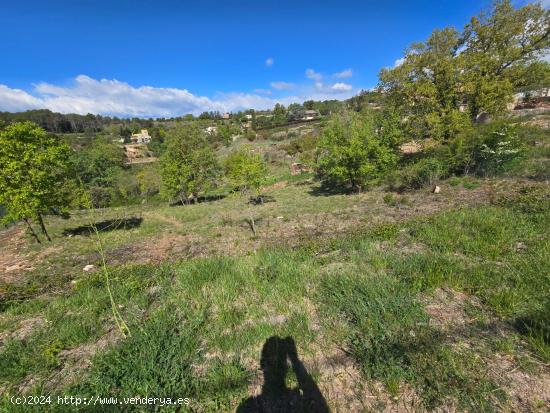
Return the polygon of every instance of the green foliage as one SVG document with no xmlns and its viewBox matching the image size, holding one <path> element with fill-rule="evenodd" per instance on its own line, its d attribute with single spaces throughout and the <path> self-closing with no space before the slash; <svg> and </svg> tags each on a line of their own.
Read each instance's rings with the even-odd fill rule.
<svg viewBox="0 0 550 413">
<path fill-rule="evenodd" d="M 168 198 L 177 198 L 183 203 L 196 199 L 201 194 L 206 192 L 214 187 L 220 171 L 216 156 L 202 131 L 196 126 L 190 126 L 178 125 L 167 134 L 166 143 L 166 150 L 161 159 L 161 171 L 163 190 Z"/>
<path fill-rule="evenodd" d="M 112 185 L 116 174 L 123 168 L 125 160 L 125 155 L 123 149 L 118 145 L 112 142 L 112 140 L 103 136 L 98 136 L 92 140 L 90 147 L 85 149 L 74 152 L 71 157 L 72 168 L 77 179 L 85 185 L 90 187 L 94 186 L 107 187 Z"/>
<path fill-rule="evenodd" d="M 397 157 L 393 151 L 392 147 L 383 140 L 383 136 L 377 134 L 374 122 L 372 117 L 353 113 L 336 116 L 324 131 L 319 143 L 320 151 L 317 166 L 319 176 L 325 184 L 339 186 L 349 186 L 353 190 L 360 190 L 376 179 L 381 177 L 396 163 Z"/>
<path fill-rule="evenodd" d="M 514 161 L 522 156 L 525 150 L 523 143 L 518 138 L 517 129 L 505 123 L 494 123 L 484 127 L 476 128 L 468 134 L 460 136 L 450 144 L 451 158 L 449 163 L 456 172 L 471 173 L 477 174 L 485 176 L 498 174 L 507 170 Z"/>
<path fill-rule="evenodd" d="M 39 221 L 45 234 L 45 228 L 42 223 L 41 214 L 45 212 L 63 212 L 69 203 L 69 194 L 64 191 L 67 187 L 65 185 L 68 179 L 68 163 L 69 149 L 67 145 L 62 144 L 54 137 L 47 135 L 45 131 L 32 122 L 10 124 L 0 134 L 0 203 L 6 207 L 7 211 L 4 221 L 33 218 Z"/>
<path fill-rule="evenodd" d="M 237 125 L 230 123 L 225 123 L 218 126 L 216 137 L 219 141 L 225 145 L 229 145 L 232 141 L 232 137 L 241 133 L 240 129 Z"/>
<path fill-rule="evenodd" d="M 226 176 L 232 187 L 238 190 L 243 194 L 251 192 L 258 196 L 260 188 L 265 182 L 267 177 L 267 166 L 262 158 L 260 154 L 254 153 L 250 150 L 243 149 L 232 153 L 228 156 L 224 163 Z"/>
<path fill-rule="evenodd" d="M 313 135 L 307 135 L 295 139 L 288 143 L 289 144 L 282 145 L 282 149 L 284 149 L 288 154 L 293 155 L 299 154 L 309 151 L 315 150 L 318 146 L 319 138 Z"/>
<path fill-rule="evenodd" d="M 146 165 L 136 174 L 136 178 L 139 186 L 140 193 L 149 196 L 159 193 L 161 185 L 161 178 L 160 173 L 156 165 Z"/>
<path fill-rule="evenodd" d="M 503 113 L 511 100 L 513 92 L 529 84 L 536 83 L 547 71 L 539 70 L 542 74 L 533 80 L 531 67 L 550 45 L 550 40 L 547 35 L 550 24 L 549 12 L 537 4 L 531 4 L 515 9 L 508 0 L 498 0 L 494 5 L 491 13 L 487 16 L 473 17 L 461 34 L 451 27 L 434 31 L 426 42 L 414 44 L 406 51 L 403 64 L 391 69 L 383 69 L 380 73 L 380 89 L 386 93 L 386 104 L 397 109 L 406 117 L 405 128 L 407 135 L 415 139 L 430 138 L 447 141 L 460 132 L 471 127 L 471 122 L 484 112 L 497 116 Z"/>
<path fill-rule="evenodd" d="M 418 161 L 404 166 L 389 176 L 388 180 L 391 188 L 399 190 L 412 189 L 419 189 L 434 184 L 438 181 L 448 176 L 449 172 L 448 166 L 445 160 L 435 157 L 426 157 L 428 158 L 423 158 Z"/>
</svg>

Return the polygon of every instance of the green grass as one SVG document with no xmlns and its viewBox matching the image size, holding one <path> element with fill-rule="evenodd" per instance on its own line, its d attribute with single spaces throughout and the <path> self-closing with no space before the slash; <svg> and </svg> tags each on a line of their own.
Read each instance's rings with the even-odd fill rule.
<svg viewBox="0 0 550 413">
<path fill-rule="evenodd" d="M 340 237 L 308 242 L 296 248 L 271 248 L 240 256 L 201 258 L 161 265 L 131 265 L 111 267 L 114 298 L 132 333 L 96 354 L 91 367 L 81 380 L 54 388 L 56 394 L 189 397 L 194 401 L 191 410 L 224 411 L 235 409 L 248 395 L 248 385 L 256 374 L 262 344 L 271 336 L 294 337 L 300 358 L 310 360 L 316 358 L 316 348 L 342 348 L 356 362 L 366 385 L 382 382 L 389 394 L 398 398 L 405 388 L 412 388 L 427 409 L 450 405 L 473 411 L 498 411 L 510 398 L 491 374 L 490 357 L 495 351 L 511 356 L 523 370 L 538 371 L 524 359 L 550 362 L 549 279 L 550 260 L 548 187 L 540 186 L 477 208 L 459 209 L 402 222 L 386 224 Z M 47 388 L 50 375 L 65 366 L 64 352 L 97 341 L 114 327 L 103 275 L 97 273 L 79 278 L 74 289 L 63 294 L 13 303 L 3 311 L 0 327 L 6 333 L 16 331 L 20 320 L 41 316 L 48 322 L 24 339 L 9 338 L 0 349 L 0 384 L 12 395 L 19 384 L 32 377 L 36 380 L 25 391 L 32 394 Z M 466 327 L 475 332 L 486 327 L 485 319 L 495 319 L 506 324 L 513 333 L 494 337 L 488 328 L 486 344 L 456 348 L 454 341 L 461 337 L 458 330 L 445 331 L 431 323 L 425 304 L 436 289 L 443 287 L 478 297 L 481 307 L 464 308 L 478 321 Z M 210 203 L 201 210 L 193 208 L 165 209 L 185 225 L 222 216 Z M 336 208 L 345 198 L 320 196 L 321 208 Z M 106 245 L 124 245 L 120 239 L 133 235 L 105 233 Z M 133 233 L 144 236 L 152 230 L 153 222 Z M 283 213 L 290 205 L 280 205 L 269 213 Z M 280 192 L 280 197 L 292 197 L 294 189 Z M 10 412 L 13 408 L 5 399 L 2 406 Z M 314 371 L 317 378 L 324 372 Z"/>
</svg>

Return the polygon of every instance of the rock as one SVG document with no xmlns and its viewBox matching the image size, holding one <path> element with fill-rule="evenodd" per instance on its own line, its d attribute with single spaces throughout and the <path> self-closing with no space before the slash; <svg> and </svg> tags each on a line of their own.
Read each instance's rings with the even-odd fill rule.
<svg viewBox="0 0 550 413">
<path fill-rule="evenodd" d="M 83 271 L 88 272 L 90 272 L 94 270 L 95 269 L 95 265 L 91 264 L 86 265 L 83 269 Z"/>
<path fill-rule="evenodd" d="M 309 168 L 305 165 L 301 163 L 295 163 L 297 162 L 293 163 L 292 163 L 290 168 L 291 170 L 291 175 L 296 175 L 309 172 Z"/>
<path fill-rule="evenodd" d="M 153 295 L 154 295 L 158 294 L 161 290 L 162 289 L 161 286 L 157 285 L 156 285 L 149 287 L 147 290 L 148 294 Z"/>
<path fill-rule="evenodd" d="M 517 252 L 523 251 L 527 250 L 527 245 L 523 242 L 517 242 L 515 246 L 516 253 Z"/>
<path fill-rule="evenodd" d="M 432 194 L 433 193 L 437 194 L 440 193 L 441 188 L 437 185 L 435 185 L 432 190 Z"/>
</svg>

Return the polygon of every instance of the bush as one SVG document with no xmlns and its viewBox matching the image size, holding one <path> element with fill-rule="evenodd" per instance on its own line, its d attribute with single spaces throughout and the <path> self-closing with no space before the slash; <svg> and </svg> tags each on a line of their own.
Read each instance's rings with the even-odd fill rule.
<svg viewBox="0 0 550 413">
<path fill-rule="evenodd" d="M 449 174 L 449 168 L 447 164 L 443 159 L 433 158 L 424 158 L 417 162 L 409 165 L 391 175 L 389 179 L 390 187 L 397 190 L 414 189 L 418 189 L 435 184 L 438 180 L 446 178 Z"/>
<path fill-rule="evenodd" d="M 317 171 L 323 185 L 346 189 L 350 188 L 355 191 L 360 191 L 386 174 L 395 165 L 397 158 L 394 149 L 378 131 L 372 116 L 349 113 L 334 118 L 324 131 L 319 143 L 319 156 L 317 162 Z"/>
<path fill-rule="evenodd" d="M 509 169 L 514 161 L 520 158 L 524 152 L 524 148 L 522 143 L 518 137 L 517 128 L 504 123 L 496 123 L 484 127 L 480 127 L 465 136 L 460 136 L 451 143 L 450 148 L 450 157 L 449 162 L 457 172 L 466 174 L 473 173 L 478 175 L 487 176 L 499 174 Z"/>
<path fill-rule="evenodd" d="M 296 139 L 287 144 L 282 146 L 282 149 L 286 151 L 289 155 L 295 155 L 298 153 L 302 153 L 316 149 L 318 144 L 318 137 L 311 135 L 307 135 Z"/>
</svg>

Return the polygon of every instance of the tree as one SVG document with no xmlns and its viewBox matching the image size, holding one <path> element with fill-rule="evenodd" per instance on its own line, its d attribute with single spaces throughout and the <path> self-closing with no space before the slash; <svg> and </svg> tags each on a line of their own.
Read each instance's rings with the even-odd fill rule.
<svg viewBox="0 0 550 413">
<path fill-rule="evenodd" d="M 274 108 L 273 111 L 273 125 L 275 126 L 279 126 L 283 125 L 287 123 L 286 115 L 286 111 L 285 106 L 279 103 L 276 103 Z"/>
<path fill-rule="evenodd" d="M 0 203 L 6 207 L 7 211 L 4 221 L 17 220 L 24 220 L 35 239 L 40 242 L 30 223 L 30 219 L 36 220 L 47 239 L 51 241 L 45 226 L 42 215 L 47 212 L 64 213 L 69 203 L 68 194 L 64 190 L 69 177 L 69 166 L 67 161 L 70 151 L 68 146 L 60 143 L 57 138 L 49 135 L 41 128 L 31 122 L 23 122 L 10 125 L 0 132 Z"/>
<path fill-rule="evenodd" d="M 474 120 L 483 111 L 493 114 L 503 111 L 516 89 L 524 84 L 524 74 L 527 67 L 548 52 L 550 44 L 550 11 L 543 9 L 540 4 L 528 4 L 516 10 L 509 0 L 495 2 L 492 12 L 487 16 L 483 14 L 477 17 L 473 17 L 464 30 L 462 42 L 464 46 L 464 50 L 459 57 L 464 73 L 463 87 L 471 116 Z"/>
<path fill-rule="evenodd" d="M 259 199 L 260 203 L 263 203 L 263 199 L 260 193 L 260 188 L 265 183 L 267 175 L 267 166 L 260 155 L 253 153 L 249 150 L 240 150 L 230 154 L 226 159 L 224 164 L 226 177 L 232 187 L 238 191 L 243 196 L 252 193 L 255 198 Z M 253 234 L 256 235 L 256 230 L 255 221 L 251 210 L 250 212 L 250 224 Z"/>
<path fill-rule="evenodd" d="M 318 174 L 324 184 L 339 186 L 349 186 L 353 190 L 360 191 L 372 181 L 380 177 L 396 163 L 397 158 L 390 144 L 385 142 L 383 138 L 377 133 L 373 116 L 369 115 L 361 115 L 352 112 L 334 117 L 323 133 L 319 145 L 320 151 L 317 166 Z"/>
<path fill-rule="evenodd" d="M 180 124 L 168 132 L 165 141 L 166 149 L 161 159 L 161 174 L 164 193 L 171 198 L 177 198 L 184 204 L 196 200 L 199 195 L 209 190 L 214 186 L 219 175 L 219 166 L 214 151 L 208 143 L 204 133 L 196 126 L 185 126 Z"/>
<path fill-rule="evenodd" d="M 225 174 L 233 188 L 238 190 L 243 195 L 251 193 L 259 197 L 259 190 L 261 186 L 265 181 L 267 173 L 267 166 L 259 154 L 255 154 L 248 150 L 240 150 L 230 154 L 225 161 Z"/>
<path fill-rule="evenodd" d="M 386 95 L 385 102 L 398 109 L 407 120 L 404 126 L 407 135 L 421 139 L 429 137 L 441 140 L 447 140 L 476 120 L 482 112 L 494 115 L 502 114 L 512 99 L 513 93 L 526 84 L 528 68 L 550 49 L 550 13 L 538 4 L 530 4 L 515 10 L 509 0 L 496 1 L 490 14 L 474 17 L 461 33 L 452 28 L 434 31 L 426 42 L 413 44 L 406 52 L 403 63 L 394 68 L 381 70 L 379 88 Z"/>
</svg>

